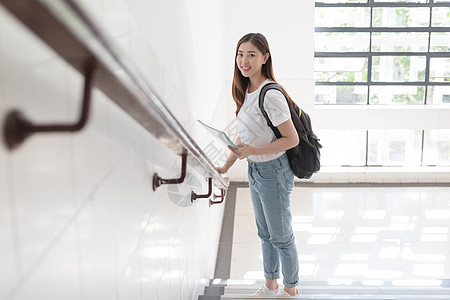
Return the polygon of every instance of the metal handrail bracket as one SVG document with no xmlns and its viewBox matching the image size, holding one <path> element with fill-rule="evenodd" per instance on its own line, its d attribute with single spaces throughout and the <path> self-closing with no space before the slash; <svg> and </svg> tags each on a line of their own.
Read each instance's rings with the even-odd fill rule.
<svg viewBox="0 0 450 300">
<path fill-rule="evenodd" d="M 90 62 L 86 67 L 85 81 L 81 111 L 78 121 L 72 124 L 34 124 L 26 118 L 26 117 L 20 110 L 11 110 L 6 116 L 4 128 L 4 141 L 9 150 L 13 150 L 18 147 L 29 137 L 33 134 L 40 133 L 74 132 L 77 132 L 84 128 L 88 119 L 90 110 L 91 88 L 95 66 L 95 62 Z"/>
</svg>

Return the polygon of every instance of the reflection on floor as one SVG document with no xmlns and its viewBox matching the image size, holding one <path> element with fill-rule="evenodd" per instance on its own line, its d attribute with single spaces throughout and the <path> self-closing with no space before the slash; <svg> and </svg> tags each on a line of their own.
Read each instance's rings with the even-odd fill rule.
<svg viewBox="0 0 450 300">
<path fill-rule="evenodd" d="M 440 286 L 443 278 L 450 278 L 450 187 L 297 187 L 293 190 L 291 205 L 293 220 L 293 227 L 296 237 L 300 263 L 300 279 L 306 281 L 324 280 L 331 284 L 351 284 L 356 281 L 371 285 L 382 285 L 388 282 L 395 286 Z M 259 239 L 257 235 L 253 212 L 248 188 L 238 188 L 237 192 L 230 278 L 263 280 L 262 259 Z"/>
</svg>

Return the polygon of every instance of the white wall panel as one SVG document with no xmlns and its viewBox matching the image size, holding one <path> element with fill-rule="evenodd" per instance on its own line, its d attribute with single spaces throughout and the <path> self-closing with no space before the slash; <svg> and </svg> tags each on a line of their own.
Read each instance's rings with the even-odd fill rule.
<svg viewBox="0 0 450 300">
<path fill-rule="evenodd" d="M 14 199 L 12 194 L 12 190 L 8 187 L 8 179 L 7 175 L 9 167 L 4 152 L 0 151 L 0 232 L 0 245 L 1 249 L 0 264 L 3 268 L 0 268 L 0 298 L 4 298 L 9 290 L 17 283 L 19 276 L 19 270 L 17 270 L 17 262 L 16 258 L 18 253 L 14 250 L 17 250 L 17 241 L 14 242 L 15 235 L 13 234 L 16 232 L 14 224 L 16 219 L 14 215 L 12 215 L 13 210 L 10 207 L 12 202 L 14 206 Z M 0 96 L 2 90 L 0 84 Z M 0 97 L 0 108 L 2 103 Z"/>
<path fill-rule="evenodd" d="M 244 35 L 250 32 L 259 32 L 267 37 L 271 49 L 275 76 L 277 80 L 292 79 L 313 79 L 314 33 L 314 1 L 310 0 L 303 1 L 285 0 L 274 2 L 269 0 L 255 1 L 246 1 L 232 0 L 226 1 L 224 21 L 226 25 L 225 46 L 224 47 L 229 67 L 227 67 L 232 76 L 235 51 L 238 40 Z"/>
<path fill-rule="evenodd" d="M 190 202 L 190 190 L 205 192 L 207 182 L 189 167 L 185 184 L 175 187 L 162 186 L 156 191 L 152 190 L 152 178 L 155 171 L 164 178 L 179 177 L 181 158 L 162 145 L 96 88 L 92 92 L 92 107 L 89 122 L 80 133 L 35 135 L 12 153 L 1 144 L 0 204 L 1 212 L 0 246 L 2 267 L 0 271 L 1 299 L 8 295 L 8 299 L 159 299 L 195 299 L 194 291 L 201 291 L 213 273 L 224 205 L 209 208 L 206 200 L 199 200 L 194 206 Z M 32 120 L 40 123 L 73 122 L 78 118 L 84 79 L 0 7 L 0 115 L 3 122 L 7 110 L 14 107 L 21 109 Z M 200 133 L 183 94 L 169 70 L 174 65 L 164 65 L 156 53 L 151 39 L 147 40 L 123 0 L 80 1 L 95 21 L 112 37 L 122 53 L 128 57 L 150 85 L 172 109 L 175 116 L 194 137 Z M 192 51 L 184 60 L 192 60 Z M 22 52 L 25 47 L 29 55 L 25 57 Z M 181 79 L 192 76 L 186 72 Z M 192 25 L 193 20 L 183 19 Z"/>
<path fill-rule="evenodd" d="M 206 0 L 192 1 L 173 0 L 163 1 L 126 0 L 138 23 L 155 52 L 160 59 L 174 86 L 183 98 L 183 102 L 189 109 L 195 119 L 204 118 L 208 121 L 219 99 L 221 88 L 225 79 L 223 56 L 224 35 L 223 6 L 228 4 L 224 1 L 210 1 Z"/>
</svg>

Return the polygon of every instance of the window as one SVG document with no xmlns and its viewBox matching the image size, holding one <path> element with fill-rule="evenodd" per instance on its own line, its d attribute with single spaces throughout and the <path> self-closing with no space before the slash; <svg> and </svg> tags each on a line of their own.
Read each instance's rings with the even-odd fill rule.
<svg viewBox="0 0 450 300">
<path fill-rule="evenodd" d="M 429 130 L 425 131 L 424 140 L 423 162 L 424 165 L 450 165 L 450 129 L 439 129 L 437 130 Z"/>
<path fill-rule="evenodd" d="M 364 166 L 366 163 L 366 153 L 365 149 L 366 145 L 366 130 L 315 130 L 323 147 L 321 150 L 321 164 L 325 166 Z"/>
<path fill-rule="evenodd" d="M 369 150 L 368 155 L 368 165 L 377 166 L 419 166 L 421 162 L 420 161 L 421 143 L 422 135 L 420 130 L 408 130 L 369 130 L 368 135 L 368 146 Z"/>
<path fill-rule="evenodd" d="M 364 105 L 403 104 L 410 105 L 450 103 L 450 29 L 450 1 L 434 0 L 403 0 L 391 1 L 363 0 L 316 0 L 315 21 L 315 59 L 314 66 L 316 87 L 315 104 L 343 104 Z"/>
<path fill-rule="evenodd" d="M 436 129 L 428 130 L 406 129 L 365 130 L 359 129 L 349 130 L 333 129 L 322 129 L 320 130 L 315 130 L 323 147 L 321 150 L 321 162 L 322 166 L 370 167 L 375 166 L 389 167 L 404 166 L 450 166 L 450 129 Z"/>
</svg>

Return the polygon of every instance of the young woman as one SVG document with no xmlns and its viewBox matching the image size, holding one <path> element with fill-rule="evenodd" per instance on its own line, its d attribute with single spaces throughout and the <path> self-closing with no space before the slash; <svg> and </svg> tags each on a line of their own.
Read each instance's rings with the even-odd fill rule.
<svg viewBox="0 0 450 300">
<path fill-rule="evenodd" d="M 265 120 L 258 105 L 260 89 L 267 83 L 275 81 L 272 66 L 272 61 L 268 43 L 265 37 L 258 33 L 249 33 L 239 40 L 236 50 L 234 77 L 232 87 L 233 97 L 237 107 L 236 111 L 238 130 L 238 136 L 236 140 L 237 149 L 229 147 L 232 152 L 223 166 L 217 168 L 219 173 L 226 173 L 238 158 L 248 160 L 248 177 L 258 233 L 262 244 L 264 275 L 266 279 L 265 285 L 260 288 L 255 295 L 281 296 L 291 296 L 298 295 L 298 256 L 292 226 L 292 219 L 290 209 L 290 196 L 294 182 L 294 176 L 289 164 L 285 151 L 299 144 L 298 136 L 290 117 L 290 112 L 286 99 L 280 91 L 270 90 L 265 95 L 264 106 L 273 125 L 279 129 L 282 137 L 277 139 Z M 282 269 L 284 289 L 279 289 L 277 281 L 280 276 L 280 259 Z"/>
</svg>

